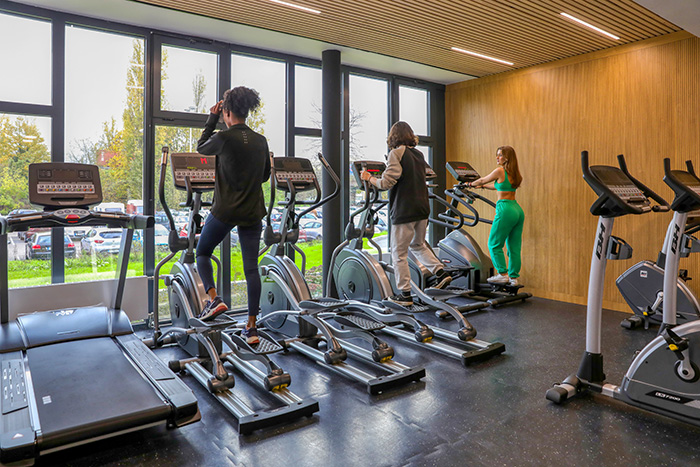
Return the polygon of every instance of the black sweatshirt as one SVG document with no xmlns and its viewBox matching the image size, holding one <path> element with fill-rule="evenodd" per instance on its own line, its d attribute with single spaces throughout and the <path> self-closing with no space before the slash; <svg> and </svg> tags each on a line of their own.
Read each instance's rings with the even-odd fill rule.
<svg viewBox="0 0 700 467">
<path fill-rule="evenodd" d="M 412 222 L 430 218 L 430 209 L 428 193 L 425 177 L 425 169 L 427 164 L 422 153 L 415 148 L 402 145 L 392 150 L 387 157 L 387 166 L 381 178 L 369 181 L 382 190 L 389 189 L 389 205 L 390 217 L 393 224 L 399 224 Z"/>
<path fill-rule="evenodd" d="M 270 178 L 270 158 L 268 144 L 266 138 L 252 130 L 245 124 L 236 124 L 223 131 L 213 133 L 220 115 L 210 114 L 197 145 L 197 151 L 204 155 L 216 155 L 216 176 L 214 197 L 211 212 L 217 219 L 227 224 L 247 226 L 254 225 L 265 216 L 266 212 L 262 184 Z"/>
</svg>

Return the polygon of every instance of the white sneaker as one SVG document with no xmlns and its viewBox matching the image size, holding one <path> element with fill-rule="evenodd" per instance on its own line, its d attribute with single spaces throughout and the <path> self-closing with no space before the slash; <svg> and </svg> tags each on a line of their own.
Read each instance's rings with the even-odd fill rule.
<svg viewBox="0 0 700 467">
<path fill-rule="evenodd" d="M 520 285 L 520 284 L 517 278 L 510 278 L 508 285 L 511 286 L 516 286 Z"/>
<path fill-rule="evenodd" d="M 495 275 L 487 279 L 487 282 L 491 284 L 500 284 L 504 285 L 509 283 L 509 277 L 498 274 Z"/>
</svg>

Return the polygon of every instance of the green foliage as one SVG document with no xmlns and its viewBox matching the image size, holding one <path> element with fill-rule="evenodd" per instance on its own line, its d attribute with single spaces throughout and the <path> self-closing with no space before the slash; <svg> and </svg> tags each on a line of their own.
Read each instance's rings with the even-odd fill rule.
<svg viewBox="0 0 700 467">
<path fill-rule="evenodd" d="M 7 115 L 0 115 L 0 168 L 0 211 L 5 213 L 13 209 L 30 207 L 28 199 L 28 168 L 31 163 L 50 161 L 50 152 L 33 118 L 20 116 L 14 119 Z"/>
</svg>

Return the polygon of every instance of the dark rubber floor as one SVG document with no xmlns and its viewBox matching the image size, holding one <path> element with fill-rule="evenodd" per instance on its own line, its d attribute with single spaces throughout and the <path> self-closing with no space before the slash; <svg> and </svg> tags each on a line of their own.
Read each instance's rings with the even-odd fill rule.
<svg viewBox="0 0 700 467">
<path fill-rule="evenodd" d="M 700 429 L 658 415 L 642 412 L 607 398 L 586 396 L 558 407 L 545 400 L 544 393 L 550 386 L 576 370 L 584 345 L 585 307 L 534 298 L 527 302 L 473 314 L 468 318 L 478 330 L 480 339 L 506 343 L 506 354 L 466 369 L 454 360 L 387 338 L 396 349 L 396 360 L 412 366 L 425 365 L 428 376 L 421 382 L 378 396 L 370 396 L 362 385 L 349 381 L 296 354 L 278 355 L 273 358 L 293 376 L 292 390 L 301 397 L 314 397 L 320 402 L 320 413 L 284 427 L 263 430 L 248 436 L 238 436 L 235 419 L 189 375 L 183 377 L 198 396 L 203 421 L 173 431 L 159 427 L 47 455 L 37 465 L 89 465 L 208 466 L 239 465 L 268 467 L 279 466 L 475 466 L 514 465 L 521 466 L 600 465 L 611 466 L 700 465 Z M 618 324 L 626 314 L 608 311 L 603 313 L 603 346 L 608 382 L 619 383 L 634 352 L 653 336 L 655 331 L 623 330 Z M 180 349 L 162 349 L 156 353 L 166 361 L 180 354 Z M 242 378 L 237 379 L 236 391 L 253 393 Z M 246 396 L 252 406 L 261 405 L 264 399 Z"/>
</svg>

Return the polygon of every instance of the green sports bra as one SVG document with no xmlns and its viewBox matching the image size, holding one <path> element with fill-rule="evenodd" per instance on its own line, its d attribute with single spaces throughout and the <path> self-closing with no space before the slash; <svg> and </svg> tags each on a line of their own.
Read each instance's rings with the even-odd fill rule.
<svg viewBox="0 0 700 467">
<path fill-rule="evenodd" d="M 505 180 L 501 183 L 500 183 L 496 181 L 494 184 L 495 189 L 498 191 L 511 192 L 515 192 L 516 188 L 512 187 L 512 186 L 508 178 L 508 175 L 506 171 L 505 176 Z"/>
</svg>

